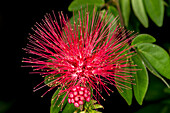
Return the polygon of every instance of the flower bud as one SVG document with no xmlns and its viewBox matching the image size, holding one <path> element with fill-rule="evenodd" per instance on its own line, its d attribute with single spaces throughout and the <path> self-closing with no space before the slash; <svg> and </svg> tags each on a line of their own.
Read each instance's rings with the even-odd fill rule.
<svg viewBox="0 0 170 113">
<path fill-rule="evenodd" d="M 85 103 L 81 100 L 77 102 L 80 104 L 78 105 L 83 105 Z"/>
<path fill-rule="evenodd" d="M 86 99 L 87 102 L 89 102 L 91 98 L 90 97 L 89 95 Z"/>
<path fill-rule="evenodd" d="M 74 97 L 74 94 L 71 92 L 70 91 L 69 97 L 72 98 Z"/>
<path fill-rule="evenodd" d="M 74 99 L 74 101 L 77 101 L 75 102 L 79 101 L 79 97 L 77 95 Z"/>
<path fill-rule="evenodd" d="M 76 101 L 74 104 L 75 107 L 79 107 L 79 105 Z"/>
<path fill-rule="evenodd" d="M 79 95 L 83 95 L 85 93 L 83 91 L 79 91 Z"/>
<path fill-rule="evenodd" d="M 70 98 L 68 98 L 68 103 L 71 104 L 72 102 Z"/>
</svg>

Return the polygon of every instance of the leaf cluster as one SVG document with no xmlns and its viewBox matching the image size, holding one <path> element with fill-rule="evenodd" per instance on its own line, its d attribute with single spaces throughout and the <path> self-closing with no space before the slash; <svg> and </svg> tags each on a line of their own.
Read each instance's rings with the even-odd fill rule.
<svg viewBox="0 0 170 113">
<path fill-rule="evenodd" d="M 135 68 L 138 69 L 137 73 L 134 75 L 135 83 L 137 85 L 125 84 L 132 89 L 123 89 L 123 93 L 118 90 L 120 94 L 125 100 L 129 104 L 127 105 L 132 105 L 133 94 L 138 104 L 142 105 L 144 100 L 147 101 L 152 101 L 161 99 L 167 97 L 170 93 L 170 88 L 169 84 L 170 76 L 170 58 L 169 54 L 165 49 L 160 46 L 156 44 L 156 39 L 152 36 L 148 34 L 140 34 L 135 37 L 132 42 L 131 45 L 137 54 L 130 59 L 133 63 L 137 65 Z M 165 9 L 167 6 L 167 15 L 170 16 L 170 8 L 168 4 L 170 4 L 170 0 L 169 2 L 162 0 L 73 0 L 67 10 L 74 12 L 74 17 L 75 19 L 80 15 L 76 12 L 81 9 L 84 16 L 87 9 L 92 14 L 93 10 L 101 12 L 107 12 L 114 17 L 119 16 L 120 20 L 118 22 L 129 30 L 132 30 L 140 32 L 140 24 L 146 28 L 150 27 L 149 26 L 149 20 L 153 21 L 160 28 L 163 24 Z M 75 108 L 72 104 L 68 104 L 67 100 L 66 98 L 63 104 L 63 109 L 62 113 L 65 112 L 73 112 L 78 113 L 76 112 L 84 113 L 88 112 L 93 113 L 99 112 L 92 109 L 103 108 L 100 104 L 96 104 L 95 100 L 91 100 L 90 103 L 86 102 L 84 106 L 84 112 L 79 109 Z M 138 113 L 152 113 L 150 112 L 158 113 L 162 112 L 167 113 L 170 109 L 168 106 L 170 105 L 170 98 L 167 98 L 163 100 L 162 99 L 160 104 L 158 103 L 147 106 L 137 112 Z M 59 104 L 61 101 L 62 97 L 61 95 L 53 107 L 54 101 L 52 99 L 51 108 L 51 113 L 58 113 L 60 108 Z M 60 89 L 59 89 L 54 93 L 53 97 L 57 95 Z M 73 17 L 71 17 L 69 21 L 73 23 Z M 45 81 L 46 84 L 50 82 Z M 155 107 L 155 109 L 152 108 Z"/>
</svg>

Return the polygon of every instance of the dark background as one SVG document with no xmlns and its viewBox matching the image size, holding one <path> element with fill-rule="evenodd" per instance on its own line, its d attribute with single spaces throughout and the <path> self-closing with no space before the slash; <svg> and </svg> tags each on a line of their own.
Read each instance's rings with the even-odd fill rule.
<svg viewBox="0 0 170 113">
<path fill-rule="evenodd" d="M 51 1 L 42 1 L 41 2 L 35 1 L 33 2 L 29 1 L 9 2 L 11 1 L 1 3 L 0 10 L 0 48 L 1 60 L 0 89 L 0 112 L 7 110 L 7 113 L 27 113 L 25 112 L 34 113 L 49 113 L 50 109 L 50 103 L 52 95 L 55 90 L 53 90 L 46 95 L 45 97 L 41 98 L 41 95 L 49 88 L 44 88 L 34 93 L 32 88 L 43 80 L 40 75 L 30 75 L 29 72 L 33 69 L 27 68 L 21 68 L 22 62 L 22 58 L 26 55 L 22 48 L 26 47 L 28 33 L 32 33 L 31 27 L 33 27 L 36 21 L 40 23 L 46 13 L 52 13 L 52 9 L 57 13 L 58 11 L 62 11 L 70 17 L 71 17 L 72 13 L 68 12 L 67 9 L 72 0 Z M 106 97 L 106 101 L 101 101 L 102 105 L 105 107 L 102 111 L 105 113 L 108 111 L 118 113 L 122 113 L 126 111 L 126 113 L 131 113 L 138 110 L 141 106 L 140 107 L 134 99 L 133 105 L 129 107 L 120 95 L 119 95 L 115 89 L 115 93 L 112 94 L 112 98 L 104 94 L 104 97 Z M 153 35 L 157 40 L 157 44 L 158 44 L 166 48 L 167 47 L 163 44 L 168 41 L 169 33 L 170 18 L 165 16 L 164 23 L 163 27 L 161 28 L 156 27 L 156 26 L 151 20 L 149 24 L 150 28 L 146 29 L 141 26 L 141 33 L 147 33 Z"/>
</svg>

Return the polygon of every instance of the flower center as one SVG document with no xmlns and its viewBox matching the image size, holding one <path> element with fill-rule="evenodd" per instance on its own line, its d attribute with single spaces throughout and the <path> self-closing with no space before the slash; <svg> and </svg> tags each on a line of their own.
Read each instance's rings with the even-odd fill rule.
<svg viewBox="0 0 170 113">
<path fill-rule="evenodd" d="M 74 57 L 72 60 L 72 61 L 67 60 L 69 61 L 67 62 L 71 64 L 69 69 L 69 73 L 70 71 L 72 76 L 77 78 L 80 79 L 83 77 L 84 77 L 94 74 L 92 72 L 94 68 L 92 64 L 93 63 L 91 57 L 82 58 L 84 57 L 81 58 L 79 57 Z"/>
</svg>

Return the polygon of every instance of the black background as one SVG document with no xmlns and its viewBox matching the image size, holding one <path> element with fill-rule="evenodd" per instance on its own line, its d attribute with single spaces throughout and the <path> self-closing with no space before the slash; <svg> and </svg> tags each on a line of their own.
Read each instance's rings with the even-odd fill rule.
<svg viewBox="0 0 170 113">
<path fill-rule="evenodd" d="M 34 93 L 33 92 L 33 87 L 35 86 L 43 80 L 39 75 L 30 75 L 29 72 L 33 69 L 27 68 L 21 68 L 22 62 L 22 57 L 27 56 L 22 49 L 26 46 L 28 34 L 33 32 L 30 28 L 34 26 L 35 22 L 40 22 L 44 17 L 45 13 L 52 13 L 52 9 L 57 13 L 58 11 L 62 11 L 70 17 L 71 17 L 72 13 L 68 12 L 67 8 L 71 2 L 71 0 L 51 1 L 47 1 L 43 1 L 39 2 L 37 1 L 31 2 L 33 1 L 21 1 L 9 2 L 11 1 L 1 3 L 0 14 L 0 40 L 1 44 L 0 52 L 1 60 L 0 89 L 0 101 L 11 104 L 6 113 L 27 113 L 25 112 L 34 113 L 49 113 L 50 109 L 50 101 L 53 94 L 55 90 L 48 93 L 45 97 L 41 98 L 41 95 L 49 88 L 44 88 Z M 115 89 L 115 93 L 112 94 L 112 97 L 110 97 L 105 94 L 102 94 L 106 97 L 106 101 L 101 101 L 102 105 L 105 107 L 102 111 L 105 113 L 108 111 L 116 113 L 124 113 L 122 112 L 130 113 L 135 111 L 141 108 L 134 99 L 133 104 L 129 107 L 120 95 L 119 95 Z M 168 26 L 170 25 L 169 18 L 165 16 L 164 25 L 162 28 L 158 28 L 155 24 L 150 21 L 150 26 L 147 30 L 141 27 L 141 33 L 148 33 L 154 36 L 157 40 L 157 44 L 163 46 L 164 43 L 167 42 L 169 35 L 169 31 Z"/>
</svg>

